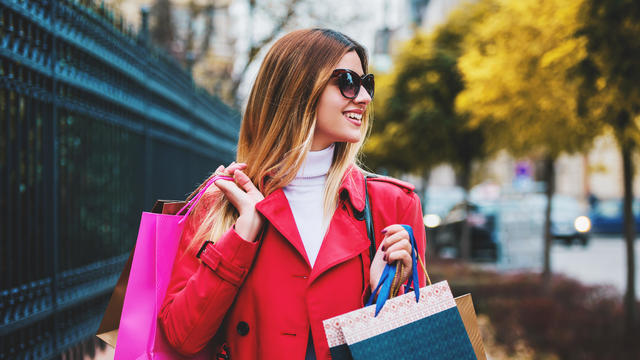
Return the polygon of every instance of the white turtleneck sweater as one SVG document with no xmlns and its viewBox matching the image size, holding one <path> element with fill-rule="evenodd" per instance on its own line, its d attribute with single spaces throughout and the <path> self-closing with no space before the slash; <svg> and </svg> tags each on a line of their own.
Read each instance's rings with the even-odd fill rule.
<svg viewBox="0 0 640 360">
<path fill-rule="evenodd" d="M 328 219 L 324 220 L 323 207 L 323 197 L 327 175 L 333 159 L 334 149 L 334 143 L 327 148 L 319 151 L 310 151 L 295 178 L 283 190 L 292 211 L 297 227 L 311 266 L 313 267 L 323 241 L 328 225 Z M 316 360 L 312 337 L 310 331 L 305 360 Z"/>
<path fill-rule="evenodd" d="M 311 266 L 313 267 L 327 229 L 328 221 L 324 221 L 323 210 L 323 197 L 327 175 L 333 159 L 334 146 L 333 144 L 327 148 L 319 151 L 310 151 L 295 178 L 283 189 L 291 209 Z"/>
</svg>

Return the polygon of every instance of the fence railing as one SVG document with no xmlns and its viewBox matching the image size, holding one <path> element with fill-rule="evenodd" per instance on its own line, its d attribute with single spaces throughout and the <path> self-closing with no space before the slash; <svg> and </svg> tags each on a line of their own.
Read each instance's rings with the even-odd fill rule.
<svg viewBox="0 0 640 360">
<path fill-rule="evenodd" d="M 190 74 L 165 55 L 148 46 L 144 35 L 135 34 L 96 0 L 0 0 L 0 359 L 38 359 L 57 358 L 67 348 L 94 335 L 112 289 L 134 243 L 141 211 L 150 208 L 156 198 L 183 199 L 216 165 L 233 160 L 239 125 L 239 114 L 195 86 Z"/>
</svg>

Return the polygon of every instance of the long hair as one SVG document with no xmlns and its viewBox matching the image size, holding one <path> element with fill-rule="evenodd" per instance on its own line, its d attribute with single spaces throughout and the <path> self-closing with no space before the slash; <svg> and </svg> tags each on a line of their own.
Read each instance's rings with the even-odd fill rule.
<svg viewBox="0 0 640 360">
<path fill-rule="evenodd" d="M 291 32 L 275 42 L 264 59 L 250 94 L 239 134 L 236 162 L 245 162 L 248 168 L 244 171 L 265 197 L 290 183 L 295 177 L 311 147 L 316 124 L 317 106 L 320 96 L 327 85 L 335 66 L 347 52 L 355 51 L 360 59 L 363 70 L 367 71 L 368 60 L 365 49 L 355 41 L 341 33 L 326 29 L 308 29 Z M 370 127 L 368 110 L 363 113 L 360 141 L 356 143 L 336 142 L 332 164 L 328 173 L 323 202 L 325 220 L 332 216 L 338 203 L 338 192 L 343 176 L 350 165 L 357 165 L 358 154 Z M 199 223 L 191 244 L 199 244 L 208 239 L 215 242 L 231 227 L 238 217 L 238 213 L 231 203 L 216 189 L 208 195 L 216 198 L 200 202 L 213 204 Z M 202 185 L 191 196 L 195 194 Z"/>
</svg>

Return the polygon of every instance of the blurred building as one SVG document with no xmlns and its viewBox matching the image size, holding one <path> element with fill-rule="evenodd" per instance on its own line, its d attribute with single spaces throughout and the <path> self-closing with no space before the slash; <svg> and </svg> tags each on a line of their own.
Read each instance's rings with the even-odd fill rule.
<svg viewBox="0 0 640 360">
<path fill-rule="evenodd" d="M 451 12 L 466 3 L 471 3 L 476 0 L 436 0 L 424 1 L 421 2 L 426 2 L 427 4 L 419 15 L 420 17 L 420 26 L 421 30 L 428 32 L 435 30 L 435 28 L 445 22 Z M 419 6 L 415 11 L 420 11 Z"/>
<path fill-rule="evenodd" d="M 407 40 L 417 31 L 429 32 L 434 30 L 439 25 L 445 22 L 450 13 L 463 3 L 463 0 L 382 0 L 378 6 L 379 16 L 374 17 L 376 23 L 374 46 L 372 50 L 372 64 L 377 71 L 384 72 L 389 71 L 392 66 L 392 57 L 396 50 L 398 45 Z"/>
<path fill-rule="evenodd" d="M 622 160 L 619 148 L 613 136 L 611 135 L 606 135 L 596 139 L 593 147 L 582 164 L 583 169 L 587 175 L 586 191 L 589 192 L 599 198 L 621 198 L 623 194 L 623 177 Z M 633 189 L 636 197 L 640 197 L 640 178 L 636 173 Z"/>
<path fill-rule="evenodd" d="M 588 196 L 592 195 L 600 199 L 610 199 L 623 198 L 623 179 L 622 160 L 619 149 L 613 136 L 605 135 L 595 139 L 593 146 L 586 154 L 565 154 L 559 157 L 556 162 L 556 193 L 570 195 L 586 202 Z M 511 186 L 516 182 L 518 165 L 523 159 L 516 159 L 506 153 L 502 152 L 479 168 L 476 180 L 481 181 L 489 181 L 507 187 Z M 449 166 L 443 165 L 433 170 L 429 183 L 437 186 L 455 185 L 455 174 Z M 530 176 L 532 181 L 541 180 L 541 165 L 532 160 Z M 636 197 L 640 197 L 640 177 L 636 176 L 634 183 L 634 193 Z"/>
<path fill-rule="evenodd" d="M 234 0 L 171 0 L 172 19 L 175 33 L 175 37 L 169 52 L 187 66 L 192 67 L 193 75 L 196 82 L 213 94 L 218 96 L 227 102 L 232 102 L 228 97 L 231 84 L 230 80 L 233 73 L 235 60 L 237 55 L 236 46 L 238 35 L 234 30 L 232 8 Z M 150 9 L 156 1 L 152 0 L 107 0 L 106 2 L 119 8 L 128 22 L 139 28 L 141 17 L 140 13 L 143 8 Z M 202 46 L 206 40 L 207 46 Z"/>
<path fill-rule="evenodd" d="M 372 52 L 375 33 L 388 18 L 393 18 L 392 24 L 402 24 L 409 15 L 405 10 L 407 1 L 379 0 L 356 0 L 345 2 L 334 0 L 319 2 L 308 0 L 298 0 L 294 7 L 295 14 L 282 26 L 281 21 L 287 14 L 288 0 L 261 1 L 239 0 L 171 0 L 172 16 L 178 40 L 171 50 L 178 58 L 186 56 L 185 39 L 192 33 L 197 44 L 202 42 L 202 35 L 207 33 L 207 20 L 211 14 L 201 13 L 194 18 L 192 8 L 213 6 L 212 16 L 214 29 L 210 34 L 210 47 L 206 56 L 198 57 L 193 67 L 193 74 L 198 83 L 226 100 L 225 94 L 231 84 L 220 81 L 225 79 L 239 81 L 236 103 L 241 104 L 248 94 L 262 58 L 271 44 L 283 34 L 295 29 L 317 27 L 327 27 L 341 31 L 359 41 Z M 121 9 L 128 21 L 139 26 L 140 20 L 140 8 L 144 6 L 149 7 L 157 0 L 106 0 Z M 260 48 L 256 57 L 249 66 L 246 66 L 251 46 L 262 43 L 263 39 L 272 39 Z M 389 4 L 389 13 L 383 12 L 383 6 L 385 1 Z"/>
</svg>

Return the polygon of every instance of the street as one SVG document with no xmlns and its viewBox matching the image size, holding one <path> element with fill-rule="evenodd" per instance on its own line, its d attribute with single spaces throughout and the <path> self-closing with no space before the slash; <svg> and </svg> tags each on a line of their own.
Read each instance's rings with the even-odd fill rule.
<svg viewBox="0 0 640 360">
<path fill-rule="evenodd" d="M 574 245 L 569 247 L 557 244 L 552 247 L 551 257 L 552 271 L 556 273 L 563 273 L 586 284 L 611 284 L 622 293 L 625 291 L 627 275 L 626 267 L 626 253 L 624 240 L 620 237 L 614 237 L 592 236 L 587 247 Z M 636 297 L 640 297 L 640 278 L 637 271 L 640 258 L 640 243 L 636 240 L 635 246 L 636 272 L 635 286 L 636 290 Z"/>
</svg>

